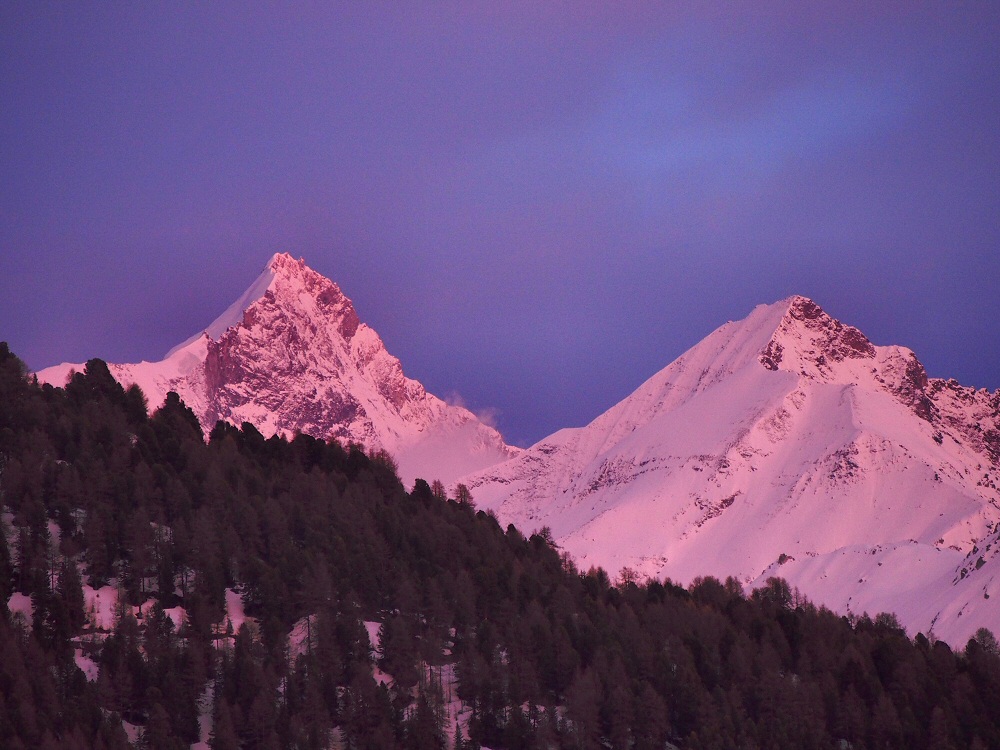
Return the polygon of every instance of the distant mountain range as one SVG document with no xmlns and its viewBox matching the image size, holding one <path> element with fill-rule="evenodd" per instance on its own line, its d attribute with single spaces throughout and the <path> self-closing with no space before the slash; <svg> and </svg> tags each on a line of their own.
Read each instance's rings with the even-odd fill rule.
<svg viewBox="0 0 1000 750">
<path fill-rule="evenodd" d="M 160 362 L 109 366 L 121 383 L 138 383 L 155 409 L 170 390 L 178 392 L 208 430 L 219 420 L 252 423 L 266 434 L 297 431 L 392 452 L 407 485 L 417 477 L 466 482 L 479 506 L 527 532 L 546 526 L 583 569 L 598 564 L 616 576 L 622 568 L 686 583 L 698 576 L 735 576 L 749 586 L 779 575 L 812 599 L 843 613 L 894 611 L 912 634 L 920 630 L 961 645 L 980 626 L 1000 629 L 1000 394 L 964 387 L 951 380 L 929 379 L 915 355 L 904 347 L 876 347 L 858 330 L 833 319 L 812 301 L 799 296 L 755 309 L 745 320 L 724 325 L 586 427 L 561 430 L 524 451 L 506 445 L 499 434 L 463 408 L 449 405 L 406 376 L 377 334 L 363 323 L 337 285 L 285 254 L 278 254 L 242 297 L 202 332 L 175 348 Z M 61 386 L 76 365 L 64 364 L 38 372 L 38 379 Z"/>
</svg>

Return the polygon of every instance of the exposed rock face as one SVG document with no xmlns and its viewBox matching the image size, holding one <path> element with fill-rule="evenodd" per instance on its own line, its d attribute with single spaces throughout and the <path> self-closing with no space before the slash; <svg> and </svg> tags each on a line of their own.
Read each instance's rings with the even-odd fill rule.
<svg viewBox="0 0 1000 750">
<path fill-rule="evenodd" d="M 964 558 L 1000 524 L 1000 395 L 929 378 L 915 355 L 903 347 L 874 345 L 858 330 L 832 318 L 810 299 L 795 297 L 754 310 L 745 320 L 724 325 L 584 428 L 560 430 L 511 460 L 465 478 L 479 504 L 527 532 L 546 525 L 583 568 L 600 564 L 613 575 L 622 568 L 686 582 L 699 575 L 734 576 L 757 586 L 770 575 L 782 575 L 812 598 L 841 611 L 896 611 L 912 633 L 929 630 L 960 645 L 978 627 L 1000 624 L 1000 562 L 987 555 L 977 569 Z"/>
<path fill-rule="evenodd" d="M 872 378 L 925 421 L 933 422 L 939 417 L 934 399 L 937 387 L 932 388 L 925 369 L 913 352 L 901 347 L 882 347 L 880 352 L 862 332 L 831 317 L 811 300 L 799 296 L 788 299 L 787 311 L 778 325 L 773 336 L 760 353 L 759 362 L 772 372 L 783 368 L 823 382 L 847 381 L 860 375 L 855 367 L 838 366 L 848 361 L 877 360 L 872 370 Z M 785 347 L 790 347 L 794 354 L 783 362 Z"/>
<path fill-rule="evenodd" d="M 265 434 L 300 432 L 323 438 L 360 443 L 370 450 L 386 449 L 396 458 L 404 482 L 410 483 L 418 476 L 450 483 L 461 474 L 510 458 L 519 451 L 505 445 L 498 431 L 480 422 L 472 413 L 429 394 L 419 382 L 405 377 L 398 359 L 389 354 L 377 333 L 360 321 L 352 303 L 336 284 L 286 254 L 277 254 L 242 298 L 203 332 L 171 351 L 163 362 L 109 366 L 113 374 L 125 383 L 137 382 L 146 393 L 152 406 L 160 404 L 168 391 L 177 391 L 209 431 L 219 419 L 238 424 L 250 422 Z M 71 366 L 63 365 L 39 373 L 40 379 L 62 385 Z"/>
<path fill-rule="evenodd" d="M 779 327 L 776 335 L 789 330 L 797 330 L 811 333 L 813 342 L 817 350 L 817 365 L 821 366 L 827 358 L 835 362 L 853 358 L 874 358 L 876 353 L 875 348 L 867 338 L 857 329 L 832 318 L 811 300 L 799 296 L 791 299 L 786 315 Z"/>
<path fill-rule="evenodd" d="M 947 437 L 958 443 L 965 442 L 972 450 L 986 454 L 994 470 L 1000 463 L 1000 390 L 991 393 L 985 389 L 977 389 L 961 385 L 953 379 L 929 379 L 922 394 L 931 404 L 932 422 L 938 429 L 936 435 L 943 439 Z"/>
<path fill-rule="evenodd" d="M 773 371 L 780 369 L 798 371 L 803 375 L 826 381 L 836 380 L 843 370 L 842 363 L 876 358 L 876 348 L 858 329 L 844 324 L 830 316 L 811 300 L 800 296 L 787 299 L 785 312 L 759 357 L 761 364 Z"/>
</svg>

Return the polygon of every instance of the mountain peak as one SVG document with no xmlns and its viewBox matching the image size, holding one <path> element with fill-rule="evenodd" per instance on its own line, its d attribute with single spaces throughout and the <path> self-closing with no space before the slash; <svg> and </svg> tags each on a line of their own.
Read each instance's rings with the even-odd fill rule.
<svg viewBox="0 0 1000 750">
<path fill-rule="evenodd" d="M 308 293 L 325 282 L 333 286 L 336 292 L 329 292 L 328 297 L 343 298 L 353 314 L 353 308 L 347 298 L 343 296 L 338 287 L 308 267 L 302 258 L 297 260 L 287 252 L 280 252 L 274 254 L 254 281 L 227 309 L 207 326 L 168 351 L 164 358 L 168 358 L 198 342 L 205 336 L 212 341 L 218 341 L 228 330 L 240 324 L 251 307 L 269 293 L 273 293 L 277 286 L 291 286 L 297 290 L 304 289 Z M 289 296 L 286 301 L 294 303 L 294 295 Z"/>
<path fill-rule="evenodd" d="M 206 433 L 221 419 L 233 424 L 252 423 L 264 434 L 303 432 L 317 437 L 361 444 L 368 450 L 388 450 L 398 463 L 401 478 L 409 484 L 418 476 L 449 482 L 466 473 L 508 459 L 518 451 L 505 445 L 500 434 L 463 408 L 449 405 L 426 390 L 422 384 L 405 376 L 400 361 L 387 351 L 378 333 L 360 321 L 352 303 L 337 284 L 307 266 L 304 260 L 283 252 L 273 255 L 247 290 L 211 324 L 175 348 L 162 361 L 108 366 L 123 384 L 138 383 L 154 406 L 162 402 L 168 392 L 176 391 L 195 412 Z M 64 384 L 68 370 L 81 367 L 67 364 L 38 373 L 41 381 Z"/>
<path fill-rule="evenodd" d="M 951 381 L 930 380 L 913 352 L 901 346 L 874 346 L 859 330 L 835 320 L 810 298 L 796 296 L 755 308 L 746 318 L 721 326 L 585 427 L 560 430 L 508 462 L 463 479 L 482 508 L 523 529 L 548 527 L 557 543 L 576 558 L 579 567 L 600 566 L 612 572 L 627 566 L 641 574 L 687 583 L 697 576 L 735 576 L 751 588 L 779 575 L 817 601 L 844 612 L 895 611 L 906 626 L 961 643 L 979 626 L 1000 617 L 1000 576 L 991 579 L 989 552 L 1000 516 L 1000 396 L 965 388 Z"/>
<path fill-rule="evenodd" d="M 286 272 L 291 272 L 308 268 L 305 263 L 304 258 L 295 259 L 292 255 L 286 252 L 277 252 L 271 258 L 265 267 L 273 273 Z"/>
<path fill-rule="evenodd" d="M 788 371 L 819 382 L 847 384 L 866 383 L 892 394 L 897 400 L 911 408 L 917 416 L 928 421 L 933 420 L 933 406 L 925 391 L 929 381 L 925 368 L 912 351 L 902 346 L 876 346 L 858 329 L 833 318 L 811 299 L 796 295 L 785 300 L 786 310 L 769 341 L 760 352 L 758 360 L 765 369 Z"/>
<path fill-rule="evenodd" d="M 876 358 L 876 348 L 861 331 L 832 317 L 811 299 L 796 294 L 783 302 L 788 306 L 770 340 L 761 352 L 759 358 L 760 363 L 768 370 L 791 370 L 806 374 L 818 375 L 826 379 L 838 363 L 849 360 L 872 359 Z"/>
<path fill-rule="evenodd" d="M 251 299 L 242 315 L 254 319 L 264 311 L 256 309 L 262 307 L 282 310 L 286 316 L 309 319 L 311 326 L 325 326 L 335 329 L 343 339 L 350 340 L 359 328 L 360 322 L 352 302 L 342 291 L 337 284 L 306 265 L 304 259 L 295 259 L 287 253 L 277 253 L 270 260 L 262 276 L 270 276 L 270 281 L 257 298 L 253 299 L 249 292 L 243 297 Z"/>
<path fill-rule="evenodd" d="M 822 319 L 829 316 L 819 305 L 810 298 L 800 295 L 793 295 L 785 300 L 788 310 L 786 314 L 798 320 L 813 320 Z"/>
</svg>

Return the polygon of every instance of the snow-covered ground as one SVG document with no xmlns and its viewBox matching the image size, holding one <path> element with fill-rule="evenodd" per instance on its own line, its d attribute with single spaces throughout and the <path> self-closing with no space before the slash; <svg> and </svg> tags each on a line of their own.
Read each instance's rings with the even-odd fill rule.
<svg viewBox="0 0 1000 750">
<path fill-rule="evenodd" d="M 98 630 L 109 631 L 113 630 L 117 621 L 118 599 L 119 592 L 117 587 L 109 584 L 95 590 L 89 584 L 84 584 L 83 588 L 85 604 L 85 611 L 93 628 Z"/>
<path fill-rule="evenodd" d="M 97 663 L 92 660 L 89 656 L 84 655 L 83 650 L 79 647 L 74 649 L 74 659 L 76 664 L 84 673 L 88 681 L 94 681 L 98 678 L 99 668 Z"/>
<path fill-rule="evenodd" d="M 380 632 L 381 623 L 374 621 L 364 621 L 364 625 L 374 654 L 378 654 L 380 650 Z M 379 668 L 377 664 L 373 663 L 373 676 L 377 683 L 381 685 L 388 685 L 392 683 L 393 678 Z"/>
<path fill-rule="evenodd" d="M 210 680 L 199 700 L 199 741 L 191 745 L 191 750 L 210 750 L 210 740 L 213 723 L 214 683 Z"/>
<path fill-rule="evenodd" d="M 747 586 L 759 585 L 770 575 L 781 575 L 812 599 L 843 612 L 894 610 L 912 634 L 929 631 L 960 646 L 980 626 L 1000 628 L 999 564 L 991 558 L 959 578 L 964 559 L 1000 522 L 999 473 L 982 436 L 997 423 L 1000 397 L 945 381 L 929 381 L 913 353 L 901 347 L 875 347 L 857 330 L 831 319 L 809 300 L 797 297 L 755 309 L 746 320 L 724 325 L 586 427 L 559 431 L 510 461 L 465 478 L 480 508 L 494 510 L 503 524 L 513 523 L 527 533 L 546 525 L 583 570 L 597 564 L 615 575 L 623 568 L 685 583 L 700 575 L 736 576 Z"/>
<path fill-rule="evenodd" d="M 32 621 L 33 609 L 30 597 L 19 592 L 15 592 L 9 598 L 7 603 L 8 609 L 11 615 L 23 618 L 24 623 L 30 626 Z"/>
<path fill-rule="evenodd" d="M 249 619 L 253 622 L 256 622 L 251 618 L 247 618 L 244 608 L 244 604 L 241 595 L 233 589 L 226 589 L 225 593 L 226 613 L 221 628 L 223 633 L 227 632 L 230 625 L 233 633 L 237 633 L 242 625 Z"/>
</svg>

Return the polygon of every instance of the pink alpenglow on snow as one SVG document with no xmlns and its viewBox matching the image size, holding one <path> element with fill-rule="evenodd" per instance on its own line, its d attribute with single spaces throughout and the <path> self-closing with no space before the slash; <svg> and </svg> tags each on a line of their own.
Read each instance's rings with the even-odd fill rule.
<svg viewBox="0 0 1000 750">
<path fill-rule="evenodd" d="M 178 392 L 208 431 L 218 419 L 252 423 L 265 434 L 302 432 L 392 453 L 407 485 L 417 477 L 468 484 L 478 505 L 528 532 L 546 525 L 583 568 L 599 564 L 615 575 L 621 569 L 688 582 L 698 575 L 735 576 L 750 587 L 779 574 L 811 598 L 844 613 L 894 611 L 911 632 L 925 631 L 960 644 L 980 626 L 1000 628 L 1000 543 L 1000 394 L 964 387 L 951 380 L 930 379 L 912 351 L 898 346 L 875 346 L 860 330 L 833 319 L 810 299 L 798 296 L 754 309 L 746 319 L 722 326 L 584 428 L 562 429 L 525 451 L 507 446 L 498 432 L 460 405 L 445 403 L 408 377 L 336 284 L 286 254 L 277 254 L 243 295 L 205 330 L 176 347 L 160 362 L 109 366 L 123 384 L 138 383 L 156 407 L 170 390 Z M 37 373 L 40 380 L 61 385 L 74 367 L 66 364 Z"/>
<path fill-rule="evenodd" d="M 1000 393 L 963 387 L 952 381 L 929 379 L 914 353 L 900 346 L 874 346 L 861 332 L 832 318 L 810 299 L 795 297 L 756 309 L 745 319 L 722 326 L 586 427 L 558 431 L 511 460 L 464 478 L 479 505 L 526 532 L 546 526 L 583 569 L 598 564 L 614 575 L 622 568 L 688 583 L 696 576 L 736 577 L 749 587 L 779 575 L 814 600 L 844 613 L 895 611 L 911 634 L 930 631 L 961 646 L 978 627 L 1000 628 L 1000 544 Z"/>
<path fill-rule="evenodd" d="M 378 334 L 359 319 L 350 300 L 336 284 L 285 253 L 274 255 L 261 274 L 240 298 L 202 331 L 171 350 L 162 361 L 108 365 L 112 373 L 123 385 L 139 384 L 153 409 L 161 405 L 168 391 L 176 391 L 197 416 L 207 433 L 220 418 L 238 426 L 247 421 L 267 436 L 300 432 L 321 438 L 362 444 L 367 450 L 387 450 L 397 462 L 401 479 L 409 486 L 417 476 L 450 484 L 459 476 L 513 457 L 520 450 L 506 445 L 498 432 L 461 406 L 451 405 L 426 391 L 420 383 L 404 376 L 399 360 L 387 351 Z M 40 381 L 63 386 L 71 369 L 80 370 L 83 365 L 66 363 L 37 372 Z"/>
</svg>

